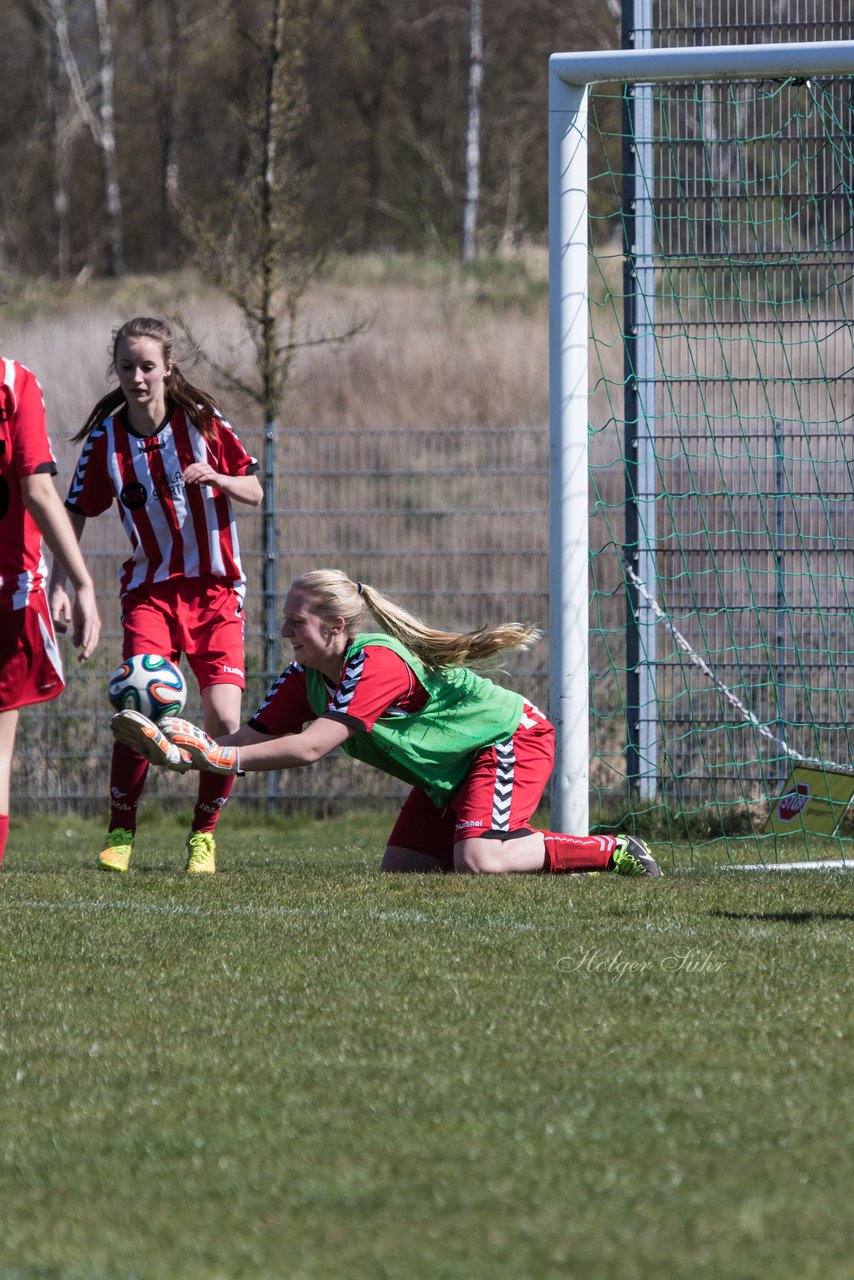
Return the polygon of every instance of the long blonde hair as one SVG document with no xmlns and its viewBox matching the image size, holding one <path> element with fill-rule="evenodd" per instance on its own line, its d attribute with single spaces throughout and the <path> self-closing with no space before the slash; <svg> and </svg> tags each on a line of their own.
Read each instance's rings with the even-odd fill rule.
<svg viewBox="0 0 854 1280">
<path fill-rule="evenodd" d="M 164 385 L 167 397 L 184 410 L 190 420 L 206 438 L 212 439 L 216 433 L 211 419 L 222 414 L 214 397 L 190 383 L 173 360 L 174 336 L 169 324 L 160 317 L 142 315 L 131 318 L 112 333 L 112 357 L 111 370 L 115 373 L 119 344 L 126 338 L 150 338 L 160 343 L 165 364 L 172 367 Z M 120 387 L 115 387 L 94 406 L 82 428 L 71 439 L 78 443 L 86 439 L 92 431 L 114 413 L 126 407 L 126 398 Z"/>
<path fill-rule="evenodd" d="M 432 628 L 368 584 L 355 582 L 340 570 L 316 570 L 300 575 L 291 585 L 291 589 L 300 592 L 311 603 L 313 611 L 327 622 L 343 617 L 347 634 L 352 636 L 365 628 L 365 615 L 368 611 L 384 631 L 404 645 L 430 668 L 455 667 L 485 667 L 500 653 L 527 650 L 541 638 L 541 630 L 530 624 L 508 623 L 464 633 L 448 632 Z"/>
</svg>

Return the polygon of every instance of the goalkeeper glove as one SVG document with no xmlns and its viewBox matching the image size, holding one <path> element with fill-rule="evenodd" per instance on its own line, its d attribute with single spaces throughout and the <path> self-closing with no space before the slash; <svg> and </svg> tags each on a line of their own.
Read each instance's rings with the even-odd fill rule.
<svg viewBox="0 0 854 1280">
<path fill-rule="evenodd" d="M 193 766 L 190 756 L 178 747 L 173 745 L 155 723 L 140 713 L 133 710 L 124 710 L 111 717 L 111 729 L 116 740 L 131 748 L 151 763 L 181 773 L 190 770 Z"/>
<path fill-rule="evenodd" d="M 241 774 L 238 748 L 233 746 L 221 746 L 202 729 L 179 717 L 165 717 L 160 723 L 160 728 L 169 741 L 182 755 L 190 760 L 192 769 L 224 775 Z"/>
</svg>

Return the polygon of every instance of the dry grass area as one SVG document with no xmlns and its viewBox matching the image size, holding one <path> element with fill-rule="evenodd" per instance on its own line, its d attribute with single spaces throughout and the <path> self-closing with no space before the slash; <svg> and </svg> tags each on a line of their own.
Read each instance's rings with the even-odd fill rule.
<svg viewBox="0 0 854 1280">
<path fill-rule="evenodd" d="M 358 318 L 365 330 L 349 342 L 307 346 L 298 356 L 281 415 L 282 425 L 406 427 L 536 425 L 548 419 L 547 255 L 544 250 L 530 250 L 516 258 L 485 261 L 465 270 L 457 263 L 382 257 L 342 260 L 313 285 L 302 306 L 300 339 L 311 341 L 346 330 Z M 83 422 L 90 407 L 109 387 L 110 332 L 132 313 L 152 311 L 171 318 L 182 314 L 207 354 L 249 380 L 253 375 L 252 349 L 235 308 L 189 272 L 170 278 L 128 278 L 118 282 L 97 281 L 60 288 L 31 285 L 15 296 L 0 317 L 0 349 L 32 367 L 42 383 L 56 447 Z M 187 343 L 179 354 L 190 377 L 218 392 L 234 425 L 258 425 L 258 408 L 222 385 L 204 361 L 193 362 Z"/>
<path fill-rule="evenodd" d="M 302 337 L 307 341 L 351 327 L 355 317 L 365 321 L 364 331 L 347 344 L 307 345 L 298 357 L 280 417 L 276 492 L 279 587 L 306 568 L 333 563 L 388 590 L 443 626 L 477 626 L 496 615 L 547 621 L 547 520 L 548 318 L 546 253 L 533 251 L 512 259 L 484 260 L 464 269 L 457 263 L 399 257 L 343 259 L 312 287 L 302 309 Z M 113 381 L 109 375 L 111 331 L 127 317 L 143 311 L 184 318 L 210 357 L 248 381 L 253 377 L 252 350 L 235 309 L 190 272 L 167 278 L 136 278 L 60 288 L 34 285 L 18 292 L 0 314 L 0 349 L 34 368 L 44 388 L 52 440 L 59 464 L 58 488 L 63 494 L 80 451 L 69 439 Z M 54 757 L 66 751 L 61 777 L 41 792 L 51 794 L 68 786 L 72 773 L 81 796 L 89 796 L 89 776 L 101 776 L 103 677 L 117 660 L 119 630 L 116 573 L 127 547 L 118 520 L 105 517 L 88 528 L 83 545 L 96 578 L 105 630 L 96 669 L 79 672 L 53 721 Z M 245 705 L 254 708 L 269 679 L 262 651 L 262 525 L 256 511 L 237 511 L 247 579 L 247 649 L 253 674 Z M 188 377 L 214 391 L 249 449 L 261 454 L 260 412 L 256 404 L 227 390 L 203 361 L 194 362 L 185 341 L 176 352 Z M 28 753 L 31 775 L 44 727 L 34 717 Z M 544 701 L 543 677 L 526 669 L 528 696 Z M 331 780 L 326 775 L 293 784 L 328 794 Z M 533 663 L 546 661 L 547 648 L 541 645 Z"/>
</svg>

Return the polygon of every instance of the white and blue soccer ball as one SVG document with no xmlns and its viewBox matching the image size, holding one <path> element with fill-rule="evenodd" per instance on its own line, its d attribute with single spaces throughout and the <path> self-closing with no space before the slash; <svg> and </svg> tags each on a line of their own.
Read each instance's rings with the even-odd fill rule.
<svg viewBox="0 0 854 1280">
<path fill-rule="evenodd" d="M 108 683 L 108 698 L 111 706 L 116 712 L 128 709 L 136 710 L 155 722 L 162 717 L 180 715 L 187 699 L 187 687 L 185 679 L 179 667 L 163 656 L 151 654 L 137 654 L 123 661 L 110 676 Z"/>
</svg>

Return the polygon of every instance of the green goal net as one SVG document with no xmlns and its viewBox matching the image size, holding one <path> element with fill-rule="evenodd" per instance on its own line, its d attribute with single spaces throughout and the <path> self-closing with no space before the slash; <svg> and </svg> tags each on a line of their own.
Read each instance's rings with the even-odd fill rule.
<svg viewBox="0 0 854 1280">
<path fill-rule="evenodd" d="M 596 85 L 589 99 L 590 368 L 591 822 L 624 821 L 627 798 L 637 830 L 690 842 L 695 851 L 724 838 L 730 860 L 779 860 L 782 836 L 794 834 L 811 856 L 844 857 L 848 799 L 854 789 L 854 362 L 854 115 L 849 77 L 659 83 L 640 86 Z"/>
</svg>

